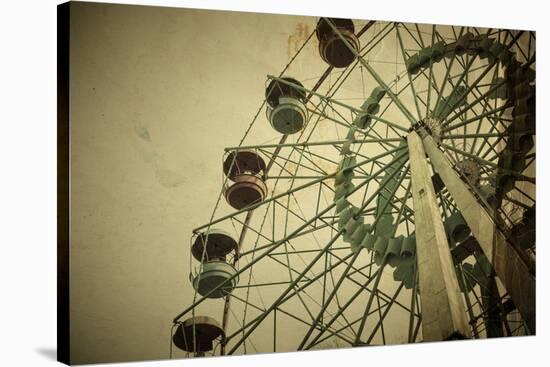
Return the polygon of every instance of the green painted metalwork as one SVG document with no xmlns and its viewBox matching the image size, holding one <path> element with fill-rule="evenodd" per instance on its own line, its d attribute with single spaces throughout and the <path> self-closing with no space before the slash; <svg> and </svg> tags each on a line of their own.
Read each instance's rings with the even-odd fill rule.
<svg viewBox="0 0 550 367">
<path fill-rule="evenodd" d="M 270 158 L 263 178 L 269 184 L 270 196 L 241 210 L 211 217 L 210 222 L 195 229 L 196 234 L 209 230 L 214 225 L 232 226 L 240 233 L 238 259 L 232 272 L 228 263 L 203 262 L 193 281 L 198 292 L 191 305 L 174 319 L 176 323 L 202 303 L 214 297 L 225 297 L 223 328 L 227 333 L 222 340 L 221 354 L 246 353 L 254 348 L 252 336 L 254 331 L 272 322 L 273 350 L 280 350 L 286 329 L 279 319 L 293 320 L 307 329 L 297 349 L 312 349 L 334 338 L 348 345 L 365 345 L 388 342 L 384 324 L 396 307 L 410 313 L 405 339 L 415 342 L 421 323 L 418 302 L 414 213 L 408 203 L 411 189 L 405 135 L 420 123 L 437 127 L 440 146 L 455 164 L 466 159 L 474 160 L 480 168 L 481 184 L 470 187 L 482 203 L 508 223 L 510 219 L 502 205 L 503 199 L 528 211 L 531 206 L 506 195 L 520 179 L 534 184 L 534 179 L 522 173 L 536 159 L 533 152 L 535 125 L 534 53 L 529 36 L 529 51 L 512 52 L 522 34 L 461 27 L 451 40 L 442 37 L 435 26 L 425 33 L 415 24 L 416 34 L 406 24 L 386 23 L 376 29 L 370 21 L 364 29 L 370 29 L 367 43 L 360 50 L 331 20 L 326 25 L 340 46 L 347 47 L 353 61 L 337 73 L 330 66 L 311 89 L 283 76 L 288 66 L 277 76 L 268 75 L 268 81 L 299 94 L 278 98 L 278 105 L 270 105 L 267 116 L 275 130 L 285 135 L 277 143 L 257 144 L 249 143 L 227 148 L 227 152 L 250 150 Z M 506 299 L 484 291 L 491 287 L 490 265 L 483 254 L 475 252 L 463 254 L 455 265 L 475 337 L 503 335 L 498 326 L 490 323 L 489 310 Z M 439 199 L 452 250 L 463 251 L 471 236 L 451 197 L 443 186 Z M 399 73 L 396 51 L 396 79 L 387 81 L 377 69 L 377 61 L 368 54 L 393 32 L 403 59 L 403 72 Z M 364 71 L 376 82 L 359 107 L 334 95 L 350 77 Z M 285 278 L 257 281 L 252 274 L 267 260 L 282 268 Z M 313 139 L 313 134 L 323 123 L 347 132 L 332 139 Z M 265 304 L 253 299 L 251 290 L 281 287 L 274 299 Z M 389 293 L 380 288 L 380 280 L 389 267 L 399 285 Z M 317 244 L 319 249 L 301 249 L 299 241 L 317 241 L 317 233 L 330 231 L 330 241 Z M 230 298 L 245 308 L 234 325 L 228 324 Z M 350 311 L 364 293 L 367 304 L 360 317 L 349 317 Z M 314 213 L 302 211 L 301 194 L 313 191 L 308 200 L 314 200 Z M 406 50 L 404 41 L 407 34 L 419 46 L 418 50 Z M 326 157 L 316 147 L 336 150 L 340 159 Z M 357 289 L 343 298 L 345 284 L 353 284 Z M 403 115 L 398 119 L 387 117 L 390 107 Z M 317 299 L 309 294 L 314 286 L 323 288 Z M 325 92 L 320 93 L 318 87 L 326 80 L 332 81 Z M 501 321 L 504 332 L 513 333 L 504 316 Z M 406 103 L 402 97 L 404 91 L 410 91 L 414 98 Z M 422 79 L 429 88 L 420 92 L 416 83 Z M 411 293 L 406 303 L 399 298 L 403 292 Z M 253 211 L 264 215 L 256 221 L 251 220 Z M 528 194 L 517 189 L 526 199 L 534 201 Z M 296 180 L 309 180 L 304 184 L 296 185 Z M 285 306 L 291 303 L 302 312 Z M 479 330 L 484 324 L 489 331 Z M 526 60 L 518 62 L 518 54 Z"/>
</svg>

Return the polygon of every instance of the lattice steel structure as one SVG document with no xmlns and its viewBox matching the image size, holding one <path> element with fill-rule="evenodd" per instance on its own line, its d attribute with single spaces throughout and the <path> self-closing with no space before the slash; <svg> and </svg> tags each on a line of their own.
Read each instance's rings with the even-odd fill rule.
<svg viewBox="0 0 550 367">
<path fill-rule="evenodd" d="M 267 75 L 265 98 L 239 145 L 226 148 L 223 163 L 224 182 L 210 221 L 195 229 L 191 241 L 190 279 L 195 289 L 195 298 L 173 321 L 172 343 L 187 355 L 238 354 L 453 339 L 535 334 L 535 32 L 320 18 L 313 33 L 278 76 Z M 318 77 L 296 74 L 305 70 L 292 67 L 308 49 L 319 53 L 319 64 L 327 69 Z M 271 124 L 276 142 L 254 143 L 255 126 Z"/>
</svg>

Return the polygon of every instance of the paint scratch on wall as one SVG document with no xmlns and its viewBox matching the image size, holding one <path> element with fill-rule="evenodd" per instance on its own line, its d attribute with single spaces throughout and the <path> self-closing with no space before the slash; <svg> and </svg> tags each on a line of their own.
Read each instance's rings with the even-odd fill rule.
<svg viewBox="0 0 550 367">
<path fill-rule="evenodd" d="M 176 188 L 186 183 L 186 179 L 182 173 L 170 169 L 163 156 L 158 153 L 152 143 L 152 140 L 148 130 L 143 125 L 136 125 L 134 129 L 137 136 L 138 137 L 133 139 L 132 144 L 143 160 L 151 166 L 154 170 L 157 181 L 163 186 L 167 188 Z"/>
<path fill-rule="evenodd" d="M 151 138 L 149 132 L 145 127 L 141 126 L 136 126 L 135 129 L 136 132 L 139 137 L 148 142 L 151 142 Z"/>
<path fill-rule="evenodd" d="M 298 23 L 295 28 L 294 32 L 288 36 L 287 45 L 287 54 L 290 58 L 295 54 L 306 40 L 310 34 L 310 29 L 308 24 L 302 23 Z"/>
</svg>

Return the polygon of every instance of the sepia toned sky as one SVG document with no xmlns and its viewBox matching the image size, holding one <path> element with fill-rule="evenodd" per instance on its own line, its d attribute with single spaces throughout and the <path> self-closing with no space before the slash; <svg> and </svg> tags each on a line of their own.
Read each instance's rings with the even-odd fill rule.
<svg viewBox="0 0 550 367">
<path fill-rule="evenodd" d="M 311 18 L 167 8 L 76 3 L 71 8 L 71 198 L 72 202 L 71 273 L 71 352 L 73 363 L 85 363 L 168 358 L 171 320 L 182 309 L 190 304 L 192 292 L 188 279 L 189 267 L 189 244 L 192 228 L 207 221 L 217 198 L 222 180 L 221 165 L 224 147 L 237 144 L 262 100 L 266 74 L 277 74 L 315 26 Z M 265 128 L 265 137 L 256 136 L 261 142 L 274 137 L 271 128 Z"/>
<path fill-rule="evenodd" d="M 223 182 L 222 163 L 224 148 L 238 145 L 263 101 L 267 74 L 278 75 L 315 28 L 316 18 L 308 17 L 87 3 L 75 3 L 71 6 L 71 96 L 71 357 L 74 364 L 162 359 L 169 358 L 172 318 L 193 302 L 194 292 L 188 278 L 193 266 L 189 251 L 192 229 L 208 222 L 216 205 L 220 207 L 216 217 L 233 212 L 223 199 L 217 203 Z M 298 76 L 310 88 L 327 67 L 319 56 L 316 42 L 310 42 L 289 70 L 290 75 Z M 279 139 L 262 111 L 245 144 L 276 143 Z M 349 103 L 360 107 L 364 83 L 356 78 L 342 88 L 341 97 L 350 97 Z M 401 324 L 408 321 L 408 313 L 393 315 L 387 333 L 404 343 L 407 331 Z M 373 51 L 371 58 L 395 59 L 396 41 L 395 36 Z M 340 139 L 347 131 L 324 124 L 317 131 L 319 139 Z M 378 69 L 385 80 L 392 81 L 400 64 L 389 64 Z M 270 332 L 259 330 L 255 340 L 259 351 L 266 351 L 271 342 L 261 339 Z M 203 305 L 201 311 L 222 321 L 219 303 L 214 306 Z M 396 287 L 389 272 L 382 280 L 389 292 Z M 258 272 L 268 277 L 280 268 L 267 267 Z M 281 350 L 291 350 L 294 340 L 281 343 Z M 314 209 L 314 205 L 305 203 L 302 210 Z M 405 103 L 413 104 L 411 97 L 403 96 Z M 374 149 L 367 153 L 375 155 L 381 151 Z M 377 84 L 367 80 L 370 89 Z"/>
</svg>

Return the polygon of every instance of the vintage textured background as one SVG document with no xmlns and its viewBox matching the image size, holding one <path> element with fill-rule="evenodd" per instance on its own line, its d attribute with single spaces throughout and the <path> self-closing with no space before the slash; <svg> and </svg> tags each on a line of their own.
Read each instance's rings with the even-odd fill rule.
<svg viewBox="0 0 550 367">
<path fill-rule="evenodd" d="M 56 203 L 55 197 L 56 175 L 56 137 L 55 133 L 56 99 L 56 5 L 59 1 L 30 0 L 23 2 L 3 2 L 0 14 L 4 56 L 0 61 L 4 72 L 0 89 L 4 98 L 1 111 L 4 138 L 1 145 L 3 174 L 2 186 L 2 232 L 3 255 L 0 270 L 2 281 L 2 356 L 4 363 L 11 366 L 35 366 L 56 365 L 55 323 Z M 549 60 L 550 30 L 543 1 L 514 2 L 467 0 L 447 5 L 435 0 L 369 2 L 367 7 L 363 2 L 340 0 L 336 2 L 277 0 L 254 1 L 180 0 L 133 0 L 141 3 L 220 8 L 254 9 L 258 11 L 350 16 L 365 18 L 433 22 L 449 24 L 480 24 L 488 26 L 537 30 L 537 59 Z M 395 347 L 346 349 L 335 352 L 298 353 L 256 356 L 247 358 L 210 358 L 182 362 L 196 366 L 278 366 L 285 364 L 331 366 L 349 363 L 387 364 L 394 363 L 433 365 L 462 366 L 473 358 L 480 364 L 503 363 L 509 365 L 544 365 L 549 332 L 547 312 L 537 314 L 539 332 L 536 338 L 497 339 L 479 342 L 423 344 Z M 547 288 L 549 271 L 540 265 L 536 271 L 539 278 L 538 306 L 542 309 L 548 302 Z M 550 74 L 542 66 L 537 72 L 539 101 L 547 99 Z M 546 170 L 540 169 L 536 177 L 540 188 L 545 187 L 548 181 Z M 541 189 L 538 197 L 542 209 L 548 202 L 548 195 Z M 548 261 L 548 252 L 543 245 L 538 253 L 541 263 Z M 539 121 L 547 121 L 548 111 L 539 104 Z M 546 226 L 540 225 L 539 241 L 549 237 Z M 548 144 L 539 144 L 538 153 L 547 156 Z M 539 124 L 540 142 L 548 129 L 545 124 Z M 138 366 L 159 366 L 161 362 L 140 362 Z M 181 366 L 182 360 L 161 363 L 168 366 Z M 124 346 L 131 346 L 131 336 L 124 335 Z M 89 319 L 89 331 L 93 332 L 95 319 Z M 122 344 L 106 335 L 116 347 Z M 139 350 L 137 345 L 126 350 L 132 352 Z M 94 40 L 92 31 L 87 39 Z M 142 331 L 134 327 L 135 335 Z M 109 328 L 108 332 L 116 332 L 115 328 Z"/>
<path fill-rule="evenodd" d="M 72 203 L 71 224 L 71 352 L 74 363 L 110 362 L 169 358 L 171 318 L 192 302 L 193 292 L 189 280 L 189 240 L 192 229 L 208 221 L 218 197 L 223 178 L 221 166 L 224 147 L 237 145 L 264 97 L 266 74 L 277 75 L 315 27 L 315 18 L 308 17 L 85 3 L 73 3 L 71 19 L 71 197 Z M 320 58 L 314 40 L 292 66 L 291 74 L 310 84 L 327 67 Z M 262 113 L 254 128 L 252 143 L 276 142 L 279 138 Z M 408 320 L 407 314 L 388 320 L 396 326 L 385 331 L 406 342 L 406 330 L 399 324 Z M 396 57 L 394 37 L 383 43 L 374 56 L 390 59 Z M 362 87 L 358 79 L 347 84 L 342 91 L 356 98 Z M 377 69 L 388 82 L 396 76 L 395 64 Z M 336 139 L 334 127 L 322 126 L 319 131 L 321 138 Z M 221 309 L 204 307 L 212 316 L 221 317 Z M 262 348 L 261 331 L 253 335 Z M 222 201 L 221 214 L 232 210 Z M 282 341 L 280 350 L 291 350 L 289 346 Z M 385 278 L 391 288 L 391 271 Z"/>
<path fill-rule="evenodd" d="M 217 198 L 222 180 L 221 162 L 224 147 L 238 143 L 263 98 L 266 73 L 277 74 L 313 29 L 314 18 L 275 15 L 103 4 L 74 3 L 71 21 L 71 75 L 72 173 L 71 317 L 72 357 L 75 363 L 168 358 L 171 318 L 190 303 L 192 294 L 188 279 L 189 240 L 192 228 L 207 221 Z M 265 137 L 256 135 L 257 141 L 265 141 L 276 136 L 266 120 Z M 324 66 L 315 53 L 315 60 L 320 68 Z"/>
</svg>

